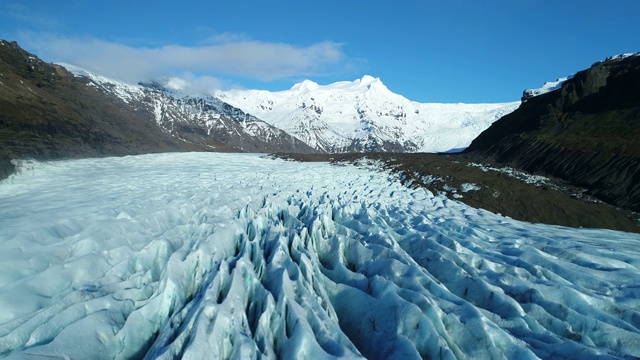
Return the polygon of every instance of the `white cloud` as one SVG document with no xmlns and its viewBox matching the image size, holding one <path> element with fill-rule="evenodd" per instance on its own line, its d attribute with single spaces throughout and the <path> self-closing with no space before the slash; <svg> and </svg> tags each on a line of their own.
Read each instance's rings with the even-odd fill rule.
<svg viewBox="0 0 640 360">
<path fill-rule="evenodd" d="M 30 51 L 35 53 L 46 61 L 70 63 L 112 78 L 128 82 L 136 82 L 164 76 L 183 76 L 187 74 L 199 82 L 220 85 L 219 77 L 235 77 L 265 81 L 278 80 L 295 77 L 311 76 L 325 72 L 330 69 L 346 66 L 341 44 L 333 42 L 322 42 L 303 47 L 282 43 L 273 43 L 251 40 L 244 35 L 223 34 L 209 40 L 216 42 L 198 46 L 169 45 L 153 48 L 141 48 L 95 39 L 85 39 L 51 36 L 27 36 L 25 39 Z"/>
</svg>

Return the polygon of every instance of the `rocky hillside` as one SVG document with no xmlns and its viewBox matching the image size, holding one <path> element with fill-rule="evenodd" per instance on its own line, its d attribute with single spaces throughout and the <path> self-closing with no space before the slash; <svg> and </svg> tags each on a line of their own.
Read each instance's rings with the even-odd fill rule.
<svg viewBox="0 0 640 360">
<path fill-rule="evenodd" d="M 173 78 L 168 78 L 136 85 L 125 84 L 69 65 L 65 65 L 75 76 L 86 80 L 88 85 L 93 86 L 106 96 L 123 103 L 131 111 L 144 113 L 151 120 L 164 132 L 189 142 L 217 149 L 220 142 L 235 151 L 246 152 L 286 152 L 307 153 L 316 151 L 304 143 L 285 132 L 216 98 L 189 88 L 187 84 Z"/>
<path fill-rule="evenodd" d="M 0 41 L 0 178 L 7 176 L 12 170 L 9 159 L 22 158 L 48 159 L 93 156 L 120 155 L 165 151 L 206 150 L 201 146 L 191 144 L 164 133 L 142 113 L 128 111 L 125 105 L 106 97 L 95 88 L 86 85 L 86 80 L 77 78 L 60 66 L 45 63 L 33 55 L 20 48 L 16 42 Z"/>
<path fill-rule="evenodd" d="M 115 82 L 103 81 L 93 76 L 78 76 L 61 66 L 43 62 L 36 56 L 20 48 L 17 43 L 0 40 L 0 180 L 13 171 L 10 159 L 32 158 L 41 160 L 80 157 L 122 155 L 172 151 L 253 151 L 258 152 L 289 151 L 302 152 L 314 150 L 287 134 L 216 99 L 181 97 L 157 83 L 144 86 L 128 86 Z"/>
<path fill-rule="evenodd" d="M 518 167 L 530 172 L 556 176 L 574 185 L 587 188 L 589 193 L 609 203 L 638 212 L 640 211 L 640 56 L 636 54 L 612 57 L 576 74 L 556 90 L 526 99 L 517 110 L 496 122 L 472 142 L 466 153 L 484 156 L 503 164 Z"/>
</svg>

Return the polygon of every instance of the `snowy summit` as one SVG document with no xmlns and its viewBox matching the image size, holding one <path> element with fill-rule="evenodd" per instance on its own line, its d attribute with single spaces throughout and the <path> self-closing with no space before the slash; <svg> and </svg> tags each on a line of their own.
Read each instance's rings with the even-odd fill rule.
<svg viewBox="0 0 640 360">
<path fill-rule="evenodd" d="M 364 151 L 442 152 L 464 149 L 480 133 L 501 117 L 513 111 L 519 106 L 519 102 L 491 104 L 443 104 L 414 102 L 390 91 L 379 78 L 366 75 L 359 80 L 338 82 L 321 86 L 309 79 L 297 84 L 288 90 L 276 92 L 260 90 L 241 90 L 219 91 L 215 93 L 216 97 L 289 133 L 316 149 L 327 152 Z"/>
</svg>

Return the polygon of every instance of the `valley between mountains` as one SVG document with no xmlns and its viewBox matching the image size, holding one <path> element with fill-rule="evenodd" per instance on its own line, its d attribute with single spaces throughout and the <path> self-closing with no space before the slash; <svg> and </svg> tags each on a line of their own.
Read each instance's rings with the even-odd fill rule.
<svg viewBox="0 0 640 360">
<path fill-rule="evenodd" d="M 420 104 L 393 93 L 379 79 L 371 76 L 325 85 L 304 81 L 285 91 L 233 90 L 205 94 L 179 78 L 166 78 L 129 85 L 67 64 L 48 64 L 11 41 L 0 41 L 0 359 L 150 359 L 255 358 L 316 359 L 640 359 L 640 221 L 640 54 L 617 55 L 537 89 L 525 90 L 520 101 L 492 104 Z"/>
<path fill-rule="evenodd" d="M 426 186 L 437 193 L 455 195 L 449 191 L 479 174 L 480 168 L 463 164 L 481 164 L 486 169 L 513 168 L 547 178 L 555 185 L 528 184 L 498 171 L 482 171 L 485 184 L 477 191 L 455 196 L 457 200 L 522 220 L 570 226 L 601 227 L 637 232 L 640 199 L 639 124 L 638 56 L 618 56 L 596 64 L 591 68 L 525 92 L 521 101 L 498 104 L 421 104 L 393 93 L 377 78 L 366 76 L 360 79 L 323 85 L 306 80 L 285 91 L 235 90 L 205 94 L 179 78 L 165 78 L 133 85 L 112 80 L 71 65 L 48 64 L 11 42 L 2 41 L 0 69 L 0 179 L 16 171 L 12 159 L 48 160 L 94 156 L 117 156 L 170 151 L 202 151 L 284 153 L 299 159 L 332 160 L 335 154 L 363 154 L 386 161 L 389 167 L 401 172 L 416 186 Z M 465 153 L 458 155 L 421 155 L 416 153 L 460 152 L 465 149 Z M 425 176 L 440 180 L 423 182 Z"/>
</svg>

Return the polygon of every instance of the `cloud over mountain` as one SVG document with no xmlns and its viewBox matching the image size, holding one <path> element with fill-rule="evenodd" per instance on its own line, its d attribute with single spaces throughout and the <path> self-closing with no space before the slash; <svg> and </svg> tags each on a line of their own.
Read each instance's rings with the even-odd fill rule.
<svg viewBox="0 0 640 360">
<path fill-rule="evenodd" d="M 270 42 L 249 39 L 244 36 L 230 37 L 226 33 L 224 41 L 195 46 L 188 46 L 172 44 L 155 47 L 137 47 L 120 43 L 93 38 L 28 35 L 28 42 L 41 56 L 49 61 L 74 64 L 119 80 L 131 83 L 167 75 L 174 75 L 195 78 L 203 78 L 203 82 L 219 87 L 224 77 L 236 77 L 264 81 L 271 81 L 292 77 L 311 76 L 341 65 L 346 59 L 340 43 L 328 41 L 302 46 L 284 43 Z"/>
</svg>

